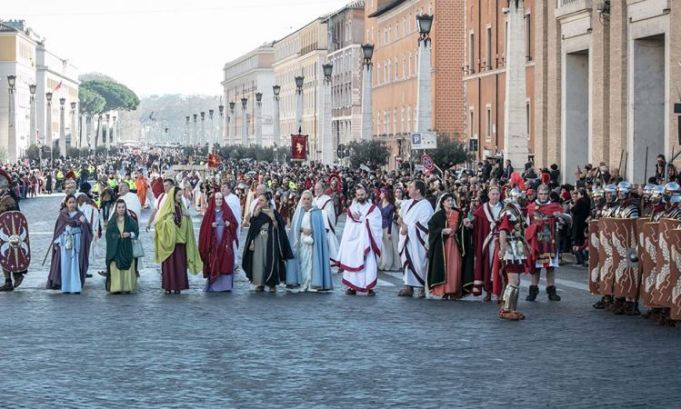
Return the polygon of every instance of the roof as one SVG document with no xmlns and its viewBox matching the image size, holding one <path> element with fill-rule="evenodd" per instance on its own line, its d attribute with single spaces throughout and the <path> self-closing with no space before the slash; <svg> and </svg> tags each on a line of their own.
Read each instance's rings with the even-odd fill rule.
<svg viewBox="0 0 681 409">
<path fill-rule="evenodd" d="M 372 18 L 374 17 L 378 17 L 393 9 L 406 2 L 408 0 L 394 0 L 392 1 L 387 3 L 380 7 L 373 13 L 368 16 L 368 17 Z"/>
</svg>

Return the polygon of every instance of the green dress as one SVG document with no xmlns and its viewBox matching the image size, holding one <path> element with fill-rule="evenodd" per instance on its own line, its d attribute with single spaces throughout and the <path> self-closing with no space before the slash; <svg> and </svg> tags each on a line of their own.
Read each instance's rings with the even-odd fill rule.
<svg viewBox="0 0 681 409">
<path fill-rule="evenodd" d="M 124 232 L 134 233 L 138 238 L 138 224 L 127 214 L 124 220 L 108 224 L 106 236 L 107 244 L 107 265 L 108 269 L 107 290 L 112 293 L 127 293 L 134 292 L 137 287 L 136 261 L 133 257 L 132 248 L 132 238 L 121 238 L 121 234 Z"/>
</svg>

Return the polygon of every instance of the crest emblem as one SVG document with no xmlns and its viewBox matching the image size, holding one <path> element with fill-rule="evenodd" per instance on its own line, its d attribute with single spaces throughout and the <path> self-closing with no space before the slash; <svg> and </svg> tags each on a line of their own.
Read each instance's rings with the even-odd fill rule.
<svg viewBox="0 0 681 409">
<path fill-rule="evenodd" d="M 21 212 L 15 211 L 10 211 L 0 214 L 0 265 L 5 270 L 11 272 L 20 272 L 28 269 L 31 259 L 28 223 L 25 217 Z"/>
</svg>

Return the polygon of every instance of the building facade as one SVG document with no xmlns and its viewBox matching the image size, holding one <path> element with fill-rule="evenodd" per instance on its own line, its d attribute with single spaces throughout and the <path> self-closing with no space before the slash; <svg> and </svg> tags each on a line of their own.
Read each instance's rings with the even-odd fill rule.
<svg viewBox="0 0 681 409">
<path fill-rule="evenodd" d="M 463 66 L 463 82 L 466 96 L 465 107 L 466 128 L 465 133 L 467 139 L 475 141 L 469 145 L 478 149 L 474 152 L 476 159 L 502 155 L 504 151 L 505 127 L 504 117 L 506 96 L 507 18 L 505 11 L 507 1 L 493 2 L 485 0 L 466 0 L 465 33 L 464 32 L 465 56 Z M 526 97 L 525 118 L 528 125 L 526 130 L 531 160 L 533 153 L 535 131 L 533 127 L 535 103 L 535 70 L 536 48 L 535 34 L 538 16 L 535 6 L 536 0 L 522 0 L 524 4 L 525 22 L 525 59 Z M 513 163 L 518 168 L 522 163 Z"/>
<path fill-rule="evenodd" d="M 604 161 L 612 169 L 617 168 L 630 182 L 641 183 L 654 173 L 655 157 L 661 153 L 669 157 L 674 148 L 680 144 L 678 117 L 674 112 L 674 102 L 681 100 L 678 87 L 681 82 L 681 26 L 673 23 L 681 20 L 681 4 L 671 0 L 626 0 L 620 1 L 555 0 L 536 4 L 539 17 L 537 31 L 545 34 L 545 47 L 537 47 L 537 68 L 536 81 L 542 86 L 542 93 L 538 95 L 535 125 L 535 132 L 545 137 L 535 139 L 536 158 L 539 164 L 560 163 L 564 180 L 572 182 L 577 166 Z"/>
<path fill-rule="evenodd" d="M 295 81 L 295 77 L 304 76 L 303 93 L 303 103 L 301 133 L 308 136 L 309 158 L 313 160 L 321 160 L 323 142 L 321 138 L 323 132 L 321 119 L 322 115 L 324 78 L 322 66 L 327 60 L 327 50 L 328 35 L 324 17 L 319 17 L 298 30 L 275 42 L 274 47 L 274 61 L 273 65 L 275 84 L 281 86 L 280 97 L 280 124 L 282 145 L 290 145 L 290 135 L 298 133 L 296 116 L 298 98 Z"/>
<path fill-rule="evenodd" d="M 328 62 L 333 64 L 332 87 L 332 124 L 331 129 L 333 141 L 332 146 L 345 145 L 351 142 L 360 140 L 361 134 L 361 121 L 362 63 L 363 59 L 361 45 L 364 40 L 365 0 L 361 0 L 350 3 L 340 10 L 331 14 L 326 21 L 328 33 Z M 338 156 L 333 152 L 334 158 Z"/>
<path fill-rule="evenodd" d="M 16 160 L 30 144 L 38 143 L 45 144 L 58 141 L 60 134 L 60 100 L 64 99 L 65 119 L 65 133 L 67 141 L 72 140 L 71 134 L 78 134 L 77 126 L 72 130 L 72 115 L 71 103 L 78 103 L 78 91 L 79 85 L 77 68 L 66 59 L 61 58 L 47 50 L 44 39 L 27 26 L 23 20 L 0 21 L 0 95 L 0 146 L 7 154 L 7 160 Z M 8 85 L 7 78 L 10 74 L 16 76 L 16 89 L 14 95 L 14 119 L 16 139 L 10 142 Z M 31 125 L 31 98 L 30 85 L 36 85 L 35 100 L 35 123 L 36 133 L 32 136 Z M 47 123 L 48 103 L 46 97 L 47 92 L 52 92 L 51 115 L 51 129 Z"/>
<path fill-rule="evenodd" d="M 272 144 L 273 136 L 273 96 L 274 74 L 273 70 L 274 50 L 272 43 L 266 43 L 254 50 L 226 64 L 223 69 L 224 79 L 222 83 L 225 105 L 225 111 L 222 144 L 242 144 L 242 127 L 246 124 L 247 145 L 258 143 L 256 135 L 258 131 L 258 112 L 261 116 L 261 144 L 266 147 Z M 244 122 L 242 98 L 246 98 L 246 113 Z M 261 96 L 260 109 L 257 105 L 256 96 L 259 92 Z M 230 109 L 231 104 L 234 108 Z"/>
<path fill-rule="evenodd" d="M 464 104 L 464 90 L 462 81 L 464 58 L 463 32 L 465 11 L 463 2 L 444 0 L 367 0 L 366 8 L 365 41 L 374 45 L 372 87 L 373 134 L 376 139 L 386 142 L 391 152 L 389 166 L 393 167 L 400 161 L 410 157 L 409 135 L 416 130 L 416 121 L 418 49 L 419 34 L 416 17 L 421 14 L 430 14 L 434 16 L 433 25 L 430 35 L 432 42 L 432 116 L 433 129 L 438 135 L 450 138 L 462 138 L 465 126 L 463 110 Z"/>
</svg>

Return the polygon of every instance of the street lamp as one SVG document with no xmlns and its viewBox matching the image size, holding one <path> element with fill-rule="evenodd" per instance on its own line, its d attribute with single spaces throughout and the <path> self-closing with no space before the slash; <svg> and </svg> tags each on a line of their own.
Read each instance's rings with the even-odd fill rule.
<svg viewBox="0 0 681 409">
<path fill-rule="evenodd" d="M 10 162 L 15 162 L 17 158 L 16 157 L 16 128 L 15 123 L 16 119 L 15 104 L 15 96 L 16 76 L 14 75 L 7 76 L 7 80 L 9 87 L 8 92 L 9 100 L 8 111 L 9 115 L 8 128 L 8 142 L 9 158 Z"/>
<path fill-rule="evenodd" d="M 372 60 L 373 55 L 374 51 L 374 45 L 372 44 L 364 44 L 361 46 L 363 55 L 364 63 L 368 65 L 372 64 L 371 60 Z"/>
<path fill-rule="evenodd" d="M 229 107 L 228 130 L 228 144 L 236 144 L 236 127 L 235 106 L 235 102 L 230 102 Z"/>
<path fill-rule="evenodd" d="M 255 95 L 256 100 L 255 113 L 256 117 L 255 118 L 255 142 L 257 146 L 262 146 L 262 92 L 256 92 Z"/>
<path fill-rule="evenodd" d="M 317 149 L 321 148 L 321 159 L 318 154 L 316 159 L 327 165 L 331 165 L 334 161 L 334 153 L 331 128 L 332 118 L 332 91 L 331 93 L 332 83 L 333 63 L 322 64 L 322 68 L 324 77 L 322 112 L 323 115 L 321 131 L 321 141 L 317 141 Z"/>
<path fill-rule="evenodd" d="M 248 143 L 248 139 L 247 116 L 247 100 L 246 96 L 241 98 L 242 112 L 242 145 L 247 147 Z"/>
<path fill-rule="evenodd" d="M 303 94 L 304 76 L 296 76 L 294 79 L 295 81 L 297 97 L 296 116 L 296 130 L 298 134 L 302 134 L 302 127 L 303 105 Z"/>
<path fill-rule="evenodd" d="M 372 139 L 373 127 L 372 94 L 372 74 L 373 68 L 372 59 L 374 51 L 374 45 L 367 43 L 361 46 L 362 50 L 363 60 L 362 85 L 362 94 L 361 113 L 362 117 L 361 136 L 361 140 L 367 141 Z"/>
<path fill-rule="evenodd" d="M 329 82 L 331 81 L 331 78 L 333 70 L 333 65 L 332 63 L 328 63 L 322 65 L 324 77 L 325 80 Z"/>
<path fill-rule="evenodd" d="M 210 124 L 210 129 L 208 137 L 209 151 L 213 152 L 212 151 L 213 143 L 214 125 L 213 118 L 214 114 L 214 110 L 213 109 L 209 109 L 208 114 L 209 114 Z"/>
<path fill-rule="evenodd" d="M 276 147 L 280 142 L 280 128 L 279 97 L 281 89 L 280 85 L 273 85 L 273 127 L 272 142 L 275 147 L 275 153 L 276 151 Z M 275 156 L 275 162 L 276 160 L 276 154 Z"/>
<path fill-rule="evenodd" d="M 431 41 L 429 34 L 432 28 L 433 20 L 433 15 L 421 14 L 416 17 L 420 36 L 418 40 L 417 98 L 416 111 L 416 132 L 422 133 L 429 132 L 432 128 L 432 116 L 433 112 L 432 101 L 432 63 L 431 59 L 432 53 Z"/>
<path fill-rule="evenodd" d="M 433 15 L 422 14 L 417 16 L 417 22 L 418 28 L 420 35 L 421 40 L 430 40 L 429 34 L 431 30 L 433 21 Z"/>
<path fill-rule="evenodd" d="M 32 143 L 34 137 L 37 139 L 36 122 L 36 109 L 35 96 L 37 87 L 34 83 L 29 85 L 30 97 L 30 132 L 29 143 Z"/>
<path fill-rule="evenodd" d="M 66 99 L 62 97 L 59 99 L 60 109 L 60 128 L 59 133 L 60 137 L 59 144 L 59 152 L 62 157 L 66 158 L 66 149 L 65 138 L 66 140 L 65 131 L 65 105 Z"/>
<path fill-rule="evenodd" d="M 72 102 L 70 103 L 71 111 L 71 135 L 70 146 L 80 148 L 80 144 L 76 142 L 75 137 L 76 139 L 76 107 L 77 103 L 76 102 Z"/>
<path fill-rule="evenodd" d="M 304 76 L 297 76 L 293 79 L 295 80 L 296 88 L 298 93 L 302 93 L 302 89 L 304 84 Z"/>
</svg>

